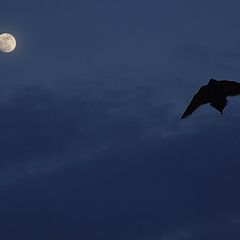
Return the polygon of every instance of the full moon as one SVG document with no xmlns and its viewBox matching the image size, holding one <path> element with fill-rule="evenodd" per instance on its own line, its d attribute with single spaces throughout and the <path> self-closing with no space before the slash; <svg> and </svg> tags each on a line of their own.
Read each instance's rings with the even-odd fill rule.
<svg viewBox="0 0 240 240">
<path fill-rule="evenodd" d="M 2 33 L 4 34 L 0 34 L 0 50 L 3 52 L 8 53 L 13 51 L 16 47 L 16 41 L 13 35 L 12 35 L 8 33 Z"/>
</svg>

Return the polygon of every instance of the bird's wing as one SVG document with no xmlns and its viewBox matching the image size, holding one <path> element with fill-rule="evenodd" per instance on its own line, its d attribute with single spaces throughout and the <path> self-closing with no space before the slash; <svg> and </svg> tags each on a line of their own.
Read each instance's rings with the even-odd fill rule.
<svg viewBox="0 0 240 240">
<path fill-rule="evenodd" d="M 202 86 L 196 94 L 195 94 L 187 108 L 183 114 L 181 118 L 182 119 L 187 117 L 193 113 L 200 105 L 204 104 L 209 103 L 209 100 L 207 90 L 207 86 L 205 85 L 206 86 Z"/>
<path fill-rule="evenodd" d="M 222 86 L 223 86 L 224 92 L 227 98 L 228 95 L 229 96 L 233 96 L 240 95 L 240 83 L 236 82 L 237 81 L 235 81 L 223 80 L 219 81 Z"/>
</svg>

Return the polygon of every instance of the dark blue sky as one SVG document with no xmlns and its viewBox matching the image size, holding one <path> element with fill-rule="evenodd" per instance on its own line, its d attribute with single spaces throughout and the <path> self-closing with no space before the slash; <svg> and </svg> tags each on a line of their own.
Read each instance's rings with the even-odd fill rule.
<svg viewBox="0 0 240 240">
<path fill-rule="evenodd" d="M 185 121 L 179 119 L 195 91 L 210 78 L 240 80 L 240 29 L 239 1 L 207 0 L 198 1 L 188 0 L 134 0 L 76 1 L 72 0 L 10 1 L 1 2 L 0 31 L 13 33 L 17 40 L 17 50 L 10 54 L 0 54 L 0 218 L 0 238 L 5 239 L 36 239 L 133 240 L 189 240 L 212 239 L 234 240 L 240 238 L 240 162 L 239 158 L 240 126 L 240 98 L 232 98 L 222 117 L 214 108 L 203 106 Z"/>
</svg>

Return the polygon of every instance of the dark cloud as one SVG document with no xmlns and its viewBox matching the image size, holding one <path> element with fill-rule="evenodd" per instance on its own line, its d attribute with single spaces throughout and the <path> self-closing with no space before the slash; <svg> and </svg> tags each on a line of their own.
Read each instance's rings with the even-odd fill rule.
<svg viewBox="0 0 240 240">
<path fill-rule="evenodd" d="M 161 128 L 168 124 L 169 114 L 173 111 L 168 108 L 168 103 L 164 101 L 156 104 L 156 96 L 161 95 L 162 90 L 156 89 L 149 84 L 143 85 L 141 81 L 137 82 L 132 79 L 122 79 L 121 84 L 116 85 L 115 79 L 103 79 L 99 86 L 97 79 L 80 79 L 81 84 L 77 84 L 68 86 L 60 85 L 57 91 L 50 90 L 46 88 L 38 86 L 26 87 L 9 94 L 7 98 L 2 100 L 0 106 L 0 110 L 2 114 L 0 121 L 1 139 L 0 149 L 1 155 L 1 169 L 9 168 L 9 166 L 24 165 L 27 161 L 33 172 L 32 166 L 46 165 L 58 158 L 63 159 L 70 156 L 86 156 L 102 149 L 112 149 L 121 144 L 125 145 L 134 141 L 138 141 L 152 128 L 159 125 L 159 118 L 162 118 Z"/>
<path fill-rule="evenodd" d="M 158 106 L 154 100 L 154 89 L 141 87 L 136 83 L 131 83 L 130 88 L 122 89 L 117 96 L 112 94 L 113 88 L 108 87 L 98 92 L 96 87 L 74 96 L 62 96 L 42 88 L 37 87 L 18 92 L 1 106 L 2 116 L 1 131 L 4 137 L 1 144 L 2 164 L 2 176 L 6 175 L 1 187 L 4 194 L 1 200 L 1 231 L 4 237 L 11 239 L 16 232 L 25 236 L 25 238 L 48 239 L 53 238 L 66 239 L 70 236 L 86 239 L 144 239 L 148 238 L 171 239 L 180 239 L 203 236 L 191 224 L 198 225 L 197 229 L 208 222 L 213 224 L 219 219 L 232 218 L 239 209 L 240 196 L 237 190 L 239 164 L 236 158 L 238 151 L 239 114 L 222 116 L 210 114 L 199 115 L 181 123 L 174 110 L 169 109 L 163 102 Z M 9 183 L 6 178 L 15 178 L 10 174 L 13 167 L 12 173 L 24 172 Z M 27 166 L 34 169 L 31 176 L 23 169 Z M 51 167 L 51 171 L 42 171 L 42 165 Z M 213 236 L 206 229 L 204 237 Z M 182 227 L 187 232 L 173 230 Z M 172 134 L 164 135 L 163 129 Z M 51 156 L 55 156 L 55 160 L 50 162 Z"/>
<path fill-rule="evenodd" d="M 77 128 L 77 124 L 76 111 L 71 108 L 71 104 L 43 89 L 36 87 L 32 88 L 26 89 L 17 93 L 5 102 L 1 104 L 0 109 L 2 116 L 0 121 L 1 129 L 1 164 L 8 164 L 14 162 L 26 161 L 32 158 L 43 158 L 46 156 L 51 157 L 51 155 L 56 153 L 60 154 L 68 149 L 70 149 L 73 142 L 80 134 Z M 84 105 L 80 103 L 78 107 L 83 109 Z"/>
</svg>

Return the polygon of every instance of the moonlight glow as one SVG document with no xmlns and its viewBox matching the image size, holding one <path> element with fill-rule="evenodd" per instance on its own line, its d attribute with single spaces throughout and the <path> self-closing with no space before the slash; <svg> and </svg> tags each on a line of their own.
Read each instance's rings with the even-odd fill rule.
<svg viewBox="0 0 240 240">
<path fill-rule="evenodd" d="M 16 41 L 13 35 L 12 35 L 8 33 L 4 33 L 0 35 L 0 50 L 3 52 L 8 53 L 13 51 L 16 47 Z"/>
</svg>

